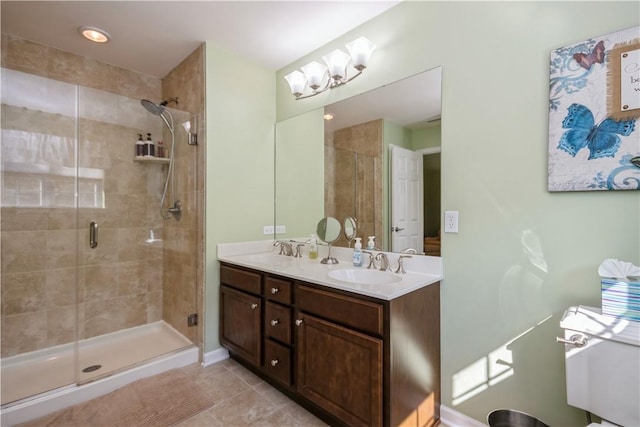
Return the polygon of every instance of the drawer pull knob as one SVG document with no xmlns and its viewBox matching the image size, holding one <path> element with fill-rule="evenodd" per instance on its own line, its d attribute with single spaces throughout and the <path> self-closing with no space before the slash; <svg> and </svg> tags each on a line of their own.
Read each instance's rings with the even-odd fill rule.
<svg viewBox="0 0 640 427">
<path fill-rule="evenodd" d="M 295 322 L 296 326 L 301 326 L 303 322 L 303 320 L 301 319 L 297 319 Z"/>
<path fill-rule="evenodd" d="M 271 360 L 270 364 L 272 364 L 270 365 L 274 367 L 278 364 L 278 360 L 276 359 L 272 360 Z"/>
<path fill-rule="evenodd" d="M 258 306 L 258 304 L 254 303 L 252 303 L 251 306 L 250 306 L 252 310 L 255 310 Z"/>
<path fill-rule="evenodd" d="M 270 322 L 271 326 L 276 326 L 279 322 L 279 320 L 275 319 L 276 320 L 271 320 Z"/>
<path fill-rule="evenodd" d="M 271 288 L 271 293 L 274 295 L 279 292 L 279 289 L 274 287 Z"/>
</svg>

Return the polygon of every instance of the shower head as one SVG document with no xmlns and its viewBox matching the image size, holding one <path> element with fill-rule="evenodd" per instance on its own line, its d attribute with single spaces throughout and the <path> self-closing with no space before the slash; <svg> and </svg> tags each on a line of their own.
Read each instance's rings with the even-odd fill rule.
<svg viewBox="0 0 640 427">
<path fill-rule="evenodd" d="M 148 100 L 144 99 L 140 101 L 142 106 L 148 111 L 153 114 L 156 115 L 160 115 L 165 110 L 165 106 L 158 105 Z"/>
<path fill-rule="evenodd" d="M 167 106 L 169 102 L 173 102 L 177 104 L 179 103 L 179 98 L 169 98 L 161 102 L 159 105 L 154 103 L 151 101 L 144 99 L 140 101 L 141 105 L 148 111 L 153 114 L 159 116 L 165 111 L 165 107 Z"/>
</svg>

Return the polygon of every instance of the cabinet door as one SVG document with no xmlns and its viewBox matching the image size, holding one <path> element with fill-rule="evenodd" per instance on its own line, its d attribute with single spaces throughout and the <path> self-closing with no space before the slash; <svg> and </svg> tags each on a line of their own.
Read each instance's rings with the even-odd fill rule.
<svg viewBox="0 0 640 427">
<path fill-rule="evenodd" d="M 381 340 L 354 331 L 306 314 L 299 314 L 297 323 L 297 391 L 302 395 L 352 426 L 382 426 L 382 374 L 382 364 L 383 344 Z"/>
<path fill-rule="evenodd" d="M 221 341 L 227 348 L 241 357 L 257 366 L 260 366 L 261 358 L 261 315 L 262 311 L 261 298 L 235 290 L 226 286 L 221 286 L 221 315 L 220 319 Z"/>
</svg>

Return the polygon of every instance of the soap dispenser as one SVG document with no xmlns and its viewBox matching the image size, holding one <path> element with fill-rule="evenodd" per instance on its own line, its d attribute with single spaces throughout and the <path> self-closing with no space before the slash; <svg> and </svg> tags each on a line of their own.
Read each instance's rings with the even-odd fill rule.
<svg viewBox="0 0 640 427">
<path fill-rule="evenodd" d="M 135 148 L 135 156 L 138 157 L 142 157 L 144 156 L 144 152 L 145 144 L 142 138 L 142 134 L 138 134 L 138 140 L 136 141 Z"/>
<path fill-rule="evenodd" d="M 357 237 L 355 238 L 356 242 L 354 246 L 353 259 L 353 265 L 357 267 L 361 267 L 362 265 L 362 249 L 361 238 Z"/>
<path fill-rule="evenodd" d="M 375 236 L 368 236 L 368 238 L 367 249 L 372 251 L 375 250 Z"/>
<path fill-rule="evenodd" d="M 154 144 L 151 138 L 151 133 L 147 133 L 147 137 L 145 145 L 145 156 L 150 157 L 154 157 L 155 153 L 154 146 Z"/>
<path fill-rule="evenodd" d="M 318 252 L 317 239 L 315 234 L 312 234 L 310 239 L 309 246 L 309 258 L 312 259 L 316 259 L 318 256 Z"/>
</svg>

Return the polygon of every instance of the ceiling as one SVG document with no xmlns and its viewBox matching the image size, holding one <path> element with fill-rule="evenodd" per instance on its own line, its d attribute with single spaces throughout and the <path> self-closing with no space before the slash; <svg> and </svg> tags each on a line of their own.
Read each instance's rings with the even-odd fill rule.
<svg viewBox="0 0 640 427">
<path fill-rule="evenodd" d="M 2 32 L 156 77 L 164 77 L 204 41 L 215 43 L 222 48 L 272 70 L 277 70 L 304 56 L 399 3 L 391 0 L 365 1 L 10 1 L 2 0 L 0 4 Z M 83 25 L 93 26 L 106 30 L 112 37 L 111 42 L 101 45 L 87 41 L 79 35 L 77 28 Z"/>
</svg>

